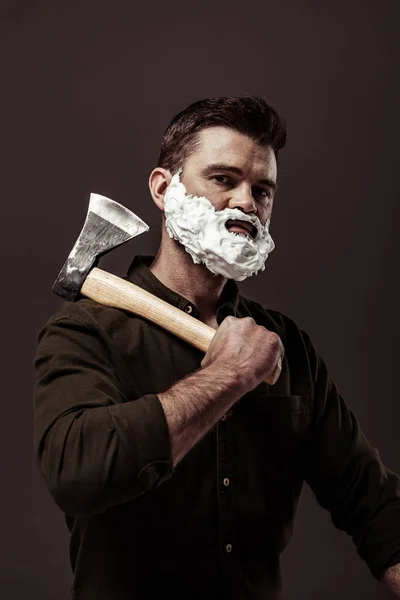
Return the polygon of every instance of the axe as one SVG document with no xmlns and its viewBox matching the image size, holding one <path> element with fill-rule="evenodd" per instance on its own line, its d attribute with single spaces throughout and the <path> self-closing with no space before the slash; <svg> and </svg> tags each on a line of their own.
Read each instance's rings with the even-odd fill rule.
<svg viewBox="0 0 400 600">
<path fill-rule="evenodd" d="M 52 287 L 53 292 L 68 301 L 75 301 L 82 295 L 104 305 L 128 311 L 145 318 L 177 336 L 205 353 L 215 333 L 214 329 L 134 284 L 110 273 L 95 267 L 101 256 L 144 232 L 150 229 L 139 217 L 122 205 L 104 196 L 91 193 L 87 215 L 81 232 L 58 276 Z M 275 375 L 280 375 L 280 370 L 265 381 L 272 385 L 276 382 Z"/>
</svg>

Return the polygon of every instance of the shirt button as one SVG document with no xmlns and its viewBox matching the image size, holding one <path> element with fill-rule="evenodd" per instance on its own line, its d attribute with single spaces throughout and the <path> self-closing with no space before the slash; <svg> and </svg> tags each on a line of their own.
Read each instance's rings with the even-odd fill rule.
<svg viewBox="0 0 400 600">
<path fill-rule="evenodd" d="M 230 553 L 232 549 L 232 545 L 231 544 L 227 544 L 226 546 L 226 550 L 229 554 Z"/>
<path fill-rule="evenodd" d="M 230 483 L 230 482 L 229 478 L 224 478 L 223 483 L 225 487 L 228 487 Z"/>
<path fill-rule="evenodd" d="M 225 414 L 221 417 L 221 421 L 225 421 L 227 417 L 227 415 Z"/>
<path fill-rule="evenodd" d="M 190 304 L 186 304 L 188 305 L 185 305 L 184 310 L 187 314 L 192 314 L 193 310 L 192 306 Z"/>
</svg>

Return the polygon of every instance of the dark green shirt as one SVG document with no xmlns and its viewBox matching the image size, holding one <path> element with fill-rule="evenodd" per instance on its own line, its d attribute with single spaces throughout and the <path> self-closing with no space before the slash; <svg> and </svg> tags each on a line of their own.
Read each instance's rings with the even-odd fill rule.
<svg viewBox="0 0 400 600">
<path fill-rule="evenodd" d="M 279 557 L 291 537 L 296 507 L 304 480 L 310 485 L 319 503 L 331 513 L 334 525 L 352 535 L 357 551 L 378 580 L 388 567 L 400 561 L 400 478 L 383 465 L 376 449 L 371 448 L 308 337 L 289 317 L 240 296 L 236 284 L 229 280 L 224 289 L 217 315 L 218 324 L 228 315 L 249 316 L 280 336 L 286 350 L 282 373 L 274 387 L 264 383 L 241 398 L 217 425 L 172 469 L 169 433 L 163 409 L 157 395 L 199 368 L 203 354 L 171 334 L 137 316 L 81 298 L 75 303 L 64 303 L 40 332 L 36 361 L 35 418 L 36 449 L 40 468 L 55 502 L 65 514 L 71 534 L 70 557 L 74 576 L 72 594 L 78 600 L 153 600 L 168 597 L 185 600 L 262 600 L 280 598 L 281 578 Z M 153 257 L 137 257 L 129 269 L 128 279 L 198 319 L 200 313 L 191 302 L 164 286 L 148 269 Z"/>
</svg>

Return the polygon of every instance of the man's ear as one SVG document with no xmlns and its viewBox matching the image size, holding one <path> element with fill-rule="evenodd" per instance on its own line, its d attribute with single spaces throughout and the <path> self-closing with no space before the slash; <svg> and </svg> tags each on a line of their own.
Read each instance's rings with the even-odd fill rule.
<svg viewBox="0 0 400 600">
<path fill-rule="evenodd" d="M 156 167 L 151 173 L 149 179 L 149 187 L 153 200 L 160 210 L 164 212 L 164 197 L 169 184 L 170 184 L 172 177 L 171 172 L 168 170 L 160 167 Z"/>
</svg>

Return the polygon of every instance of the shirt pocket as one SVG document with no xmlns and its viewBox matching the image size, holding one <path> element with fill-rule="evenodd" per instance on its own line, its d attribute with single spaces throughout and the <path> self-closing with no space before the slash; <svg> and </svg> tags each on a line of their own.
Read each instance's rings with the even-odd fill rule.
<svg viewBox="0 0 400 600">
<path fill-rule="evenodd" d="M 235 419 L 237 438 L 240 446 L 261 472 L 270 474 L 271 479 L 278 479 L 281 483 L 285 480 L 290 481 L 292 486 L 294 481 L 301 482 L 308 450 L 308 443 L 311 427 L 311 400 L 309 395 L 272 395 L 263 392 L 259 392 L 248 397 L 243 397 Z"/>
<path fill-rule="evenodd" d="M 269 414 L 270 416 L 283 417 L 291 415 L 310 415 L 311 413 L 310 397 L 308 394 L 298 395 L 274 395 L 267 392 L 259 392 L 250 400 L 257 413 L 259 411 L 264 414 Z"/>
<path fill-rule="evenodd" d="M 265 393 L 259 393 L 251 400 L 249 408 L 252 413 L 253 426 L 257 428 L 261 437 L 270 445 L 274 445 L 282 450 L 287 446 L 291 447 L 302 443 L 306 441 L 310 430 L 311 414 L 310 395 L 272 395 Z"/>
</svg>

